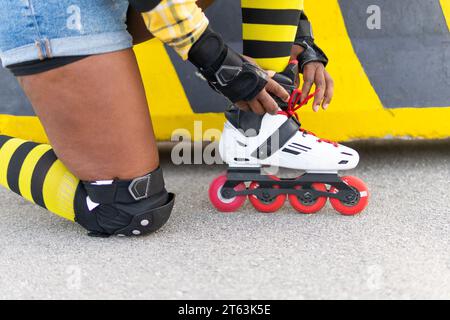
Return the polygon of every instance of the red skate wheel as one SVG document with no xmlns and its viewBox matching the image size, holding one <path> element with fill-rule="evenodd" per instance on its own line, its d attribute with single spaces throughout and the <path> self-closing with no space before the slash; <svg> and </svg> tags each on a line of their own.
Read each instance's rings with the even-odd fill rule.
<svg viewBox="0 0 450 320">
<path fill-rule="evenodd" d="M 315 213 L 319 211 L 323 208 L 326 203 L 327 199 L 325 196 L 319 197 L 313 200 L 311 199 L 302 199 L 298 197 L 298 196 L 294 194 L 289 194 L 289 200 L 292 206 L 299 212 L 305 214 L 311 214 Z M 312 187 L 314 190 L 327 192 L 327 189 L 325 185 L 321 183 L 312 183 Z M 301 189 L 301 186 L 296 186 L 295 189 Z"/>
<path fill-rule="evenodd" d="M 227 179 L 226 175 L 221 175 L 212 181 L 209 188 L 209 197 L 211 202 L 215 208 L 222 212 L 233 212 L 237 210 L 242 206 L 246 199 L 246 195 L 238 196 L 229 199 L 222 197 L 221 191 Z M 240 183 L 233 189 L 236 191 L 241 191 L 246 189 L 245 183 Z"/>
<path fill-rule="evenodd" d="M 275 197 L 260 198 L 255 195 L 249 195 L 249 199 L 252 204 L 254 208 L 261 212 L 268 213 L 272 213 L 280 209 L 283 205 L 286 199 L 286 194 L 281 194 Z M 251 182 L 249 189 L 252 190 L 259 188 L 259 184 L 256 182 Z M 276 189 L 281 188 L 277 185 L 271 186 Z M 270 177 L 274 180 L 280 180 L 275 177 Z"/>
<path fill-rule="evenodd" d="M 350 176 L 347 176 L 340 178 L 353 189 L 356 190 L 358 195 L 356 199 L 351 200 L 343 202 L 339 199 L 335 198 L 330 198 L 330 202 L 334 209 L 340 213 L 344 215 L 355 215 L 359 213 L 364 210 L 368 203 L 369 198 L 369 194 L 367 186 L 365 185 L 363 181 L 356 177 Z M 331 193 L 337 193 L 338 189 L 333 186 L 330 190 Z"/>
</svg>

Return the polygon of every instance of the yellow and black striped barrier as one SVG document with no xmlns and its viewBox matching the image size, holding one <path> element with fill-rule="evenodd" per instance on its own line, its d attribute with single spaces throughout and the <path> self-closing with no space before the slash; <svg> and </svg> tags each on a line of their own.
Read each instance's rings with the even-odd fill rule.
<svg viewBox="0 0 450 320">
<path fill-rule="evenodd" d="M 396 1 L 380 0 L 305 0 L 305 10 L 314 27 L 315 40 L 331 59 L 328 69 L 335 81 L 335 96 L 329 110 L 316 113 L 306 107 L 299 112 L 303 126 L 323 137 L 341 141 L 350 139 L 396 137 L 441 138 L 450 137 L 450 0 L 400 0 Z M 186 128 L 196 140 L 202 139 L 201 135 L 194 137 L 194 121 L 202 121 L 202 131 L 212 128 L 221 129 L 224 119 L 222 112 L 228 103 L 210 90 L 206 83 L 197 76 L 193 67 L 183 62 L 157 40 L 153 40 L 135 47 L 158 140 L 170 140 L 174 131 L 180 128 Z M 240 0 L 218 1 L 207 11 L 214 29 L 224 34 L 226 41 L 236 48 L 242 48 L 241 32 Z M 3 112 L 0 116 L 0 133 L 38 142 L 48 142 L 39 120 L 33 115 L 13 116 Z M 251 39 L 252 28 L 245 28 L 244 39 Z"/>
</svg>

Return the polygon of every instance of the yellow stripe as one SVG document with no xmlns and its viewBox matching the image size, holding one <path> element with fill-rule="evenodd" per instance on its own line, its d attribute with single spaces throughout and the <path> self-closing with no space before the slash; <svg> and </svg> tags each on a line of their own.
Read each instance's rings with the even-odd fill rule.
<svg viewBox="0 0 450 320">
<path fill-rule="evenodd" d="M 246 40 L 271 41 L 272 42 L 292 42 L 294 41 L 297 29 L 297 26 L 283 25 L 277 25 L 255 24 L 242 24 L 243 32 L 243 39 Z"/>
<path fill-rule="evenodd" d="M 271 70 L 276 72 L 280 72 L 284 70 L 288 64 L 290 59 L 290 55 L 286 57 L 270 58 L 260 58 L 254 59 L 258 65 L 262 68 L 266 70 Z"/>
<path fill-rule="evenodd" d="M 449 31 L 450 33 L 450 0 L 440 0 L 440 2 L 442 9 L 444 15 L 446 20 Z"/>
<path fill-rule="evenodd" d="M 335 94 L 329 112 L 336 110 L 349 112 L 350 111 L 363 111 L 384 110 L 381 102 L 377 94 L 371 84 L 358 57 L 355 52 L 343 19 L 338 2 L 331 0 L 322 0 L 321 6 L 316 6 L 318 4 L 306 2 L 305 11 L 311 19 L 311 21 L 320 21 L 314 27 L 314 31 L 317 42 L 330 58 L 330 62 L 327 68 L 328 72 L 335 78 Z M 367 125 L 371 126 L 370 119 L 364 121 Z M 322 115 L 316 120 L 322 122 Z M 327 7 L 327 11 L 322 9 Z"/>
<path fill-rule="evenodd" d="M 9 189 L 10 189 L 7 180 L 7 174 L 8 168 L 11 158 L 13 154 L 19 146 L 26 142 L 25 141 L 20 139 L 14 139 L 14 138 L 7 141 L 0 150 L 0 184 Z"/>
<path fill-rule="evenodd" d="M 243 8 L 262 9 L 272 9 L 276 10 L 289 9 L 294 9 L 303 10 L 303 0 L 241 0 L 241 5 Z"/>
<path fill-rule="evenodd" d="M 33 172 L 38 161 L 43 155 L 46 152 L 52 148 L 49 145 L 43 144 L 37 146 L 33 148 L 25 159 L 20 172 L 19 177 L 19 189 L 22 196 L 26 199 L 34 203 L 31 192 L 31 181 Z"/>
<path fill-rule="evenodd" d="M 46 176 L 43 187 L 43 196 L 46 207 L 49 211 L 69 220 L 74 221 L 74 198 L 79 181 L 74 175 L 70 173 L 68 169 L 64 166 L 60 160 L 57 160 L 50 168 Z"/>
</svg>

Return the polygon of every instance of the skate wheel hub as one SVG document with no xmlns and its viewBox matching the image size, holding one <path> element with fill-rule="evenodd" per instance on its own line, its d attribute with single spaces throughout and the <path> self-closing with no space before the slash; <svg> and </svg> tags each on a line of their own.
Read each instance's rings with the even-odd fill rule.
<svg viewBox="0 0 450 320">
<path fill-rule="evenodd" d="M 266 213 L 271 213 L 275 212 L 281 208 L 285 202 L 286 196 L 285 194 L 271 194 L 271 192 L 266 190 L 262 189 L 259 183 L 254 181 L 249 185 L 249 190 L 256 192 L 253 194 L 249 194 L 249 199 L 252 204 L 258 211 Z M 276 183 L 270 187 L 276 190 L 280 188 Z M 275 181 L 277 181 L 277 178 L 271 177 Z M 263 190 L 257 190 L 261 189 Z"/>
<path fill-rule="evenodd" d="M 303 198 L 307 201 L 311 201 L 313 198 L 313 196 L 311 192 L 305 192 L 303 196 Z"/>
<path fill-rule="evenodd" d="M 322 196 L 315 197 L 313 192 L 311 190 L 313 190 L 321 192 L 326 192 L 327 190 L 326 186 L 321 183 L 314 183 L 309 186 L 305 188 L 302 192 L 303 186 L 296 186 L 294 189 L 302 191 L 301 193 L 300 195 L 292 194 L 289 195 L 289 200 L 294 209 L 296 209 L 299 213 L 308 214 L 312 214 L 317 212 L 322 209 L 325 204 L 326 204 L 327 198 Z M 310 190 L 306 189 L 307 188 L 311 189 Z"/>
<path fill-rule="evenodd" d="M 231 194 L 230 190 L 226 189 L 223 189 L 223 188 L 219 190 L 222 197 L 222 198 L 229 199 L 231 198 Z"/>
<path fill-rule="evenodd" d="M 263 198 L 267 200 L 270 200 L 271 196 L 268 192 L 263 192 L 262 195 Z"/>
<path fill-rule="evenodd" d="M 225 203 L 230 203 L 232 202 L 234 198 L 231 195 L 231 194 L 230 190 L 224 189 L 223 190 L 223 187 L 218 190 L 217 195 L 220 200 Z"/>
</svg>

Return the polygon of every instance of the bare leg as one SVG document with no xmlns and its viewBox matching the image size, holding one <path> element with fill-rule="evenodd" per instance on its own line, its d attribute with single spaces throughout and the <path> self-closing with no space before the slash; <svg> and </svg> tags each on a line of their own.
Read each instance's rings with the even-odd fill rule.
<svg viewBox="0 0 450 320">
<path fill-rule="evenodd" d="M 19 81 L 30 100 L 36 113 L 43 124 L 51 144 L 59 158 L 73 174 L 82 180 L 131 179 L 146 174 L 159 166 L 158 152 L 151 122 L 144 90 L 136 60 L 132 50 L 128 49 L 112 53 L 92 56 L 60 68 L 39 74 L 21 77 Z"/>
</svg>

